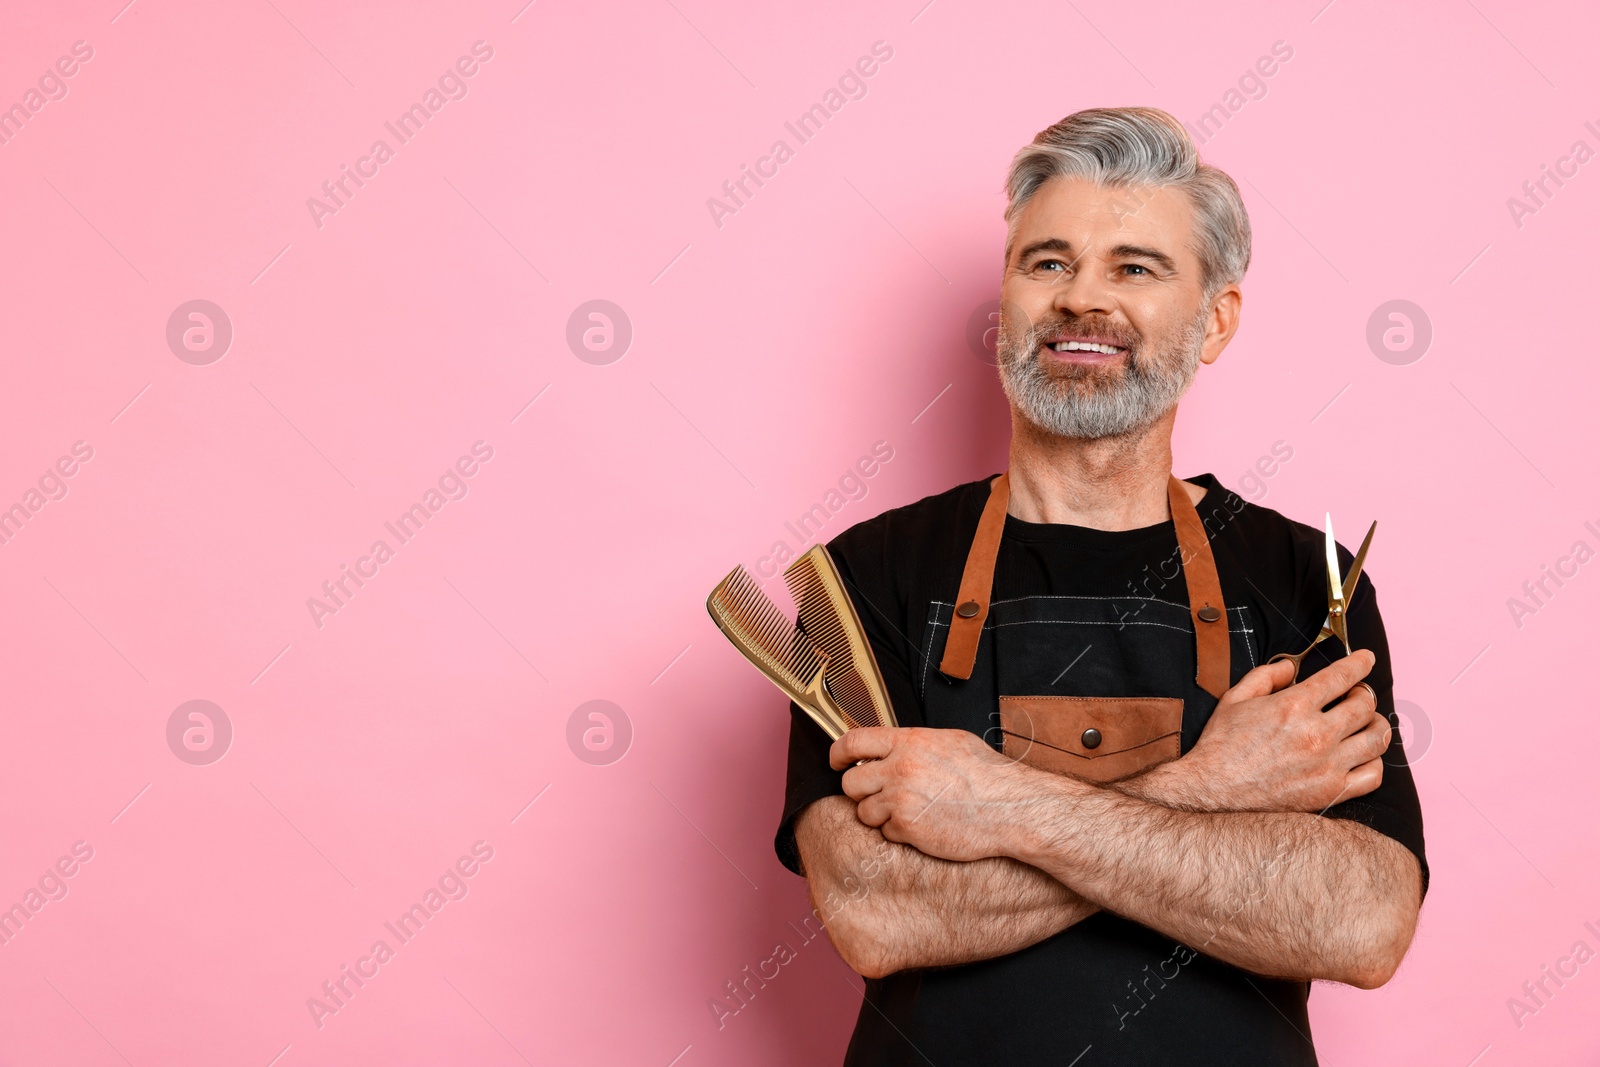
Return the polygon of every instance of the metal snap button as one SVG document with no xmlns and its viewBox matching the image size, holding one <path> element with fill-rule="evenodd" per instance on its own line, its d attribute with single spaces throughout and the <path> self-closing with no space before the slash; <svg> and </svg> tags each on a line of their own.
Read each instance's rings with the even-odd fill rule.
<svg viewBox="0 0 1600 1067">
<path fill-rule="evenodd" d="M 1222 617 L 1220 610 L 1208 604 L 1198 610 L 1197 615 L 1200 620 L 1209 623 L 1217 621 Z"/>
<path fill-rule="evenodd" d="M 1084 747 L 1091 750 L 1099 747 L 1102 741 L 1102 735 L 1096 728 L 1089 728 L 1084 731 L 1081 738 L 1081 741 Z"/>
<path fill-rule="evenodd" d="M 956 614 L 960 617 L 965 619 L 975 617 L 979 611 L 979 605 L 976 601 L 970 600 L 959 605 L 956 609 Z"/>
</svg>

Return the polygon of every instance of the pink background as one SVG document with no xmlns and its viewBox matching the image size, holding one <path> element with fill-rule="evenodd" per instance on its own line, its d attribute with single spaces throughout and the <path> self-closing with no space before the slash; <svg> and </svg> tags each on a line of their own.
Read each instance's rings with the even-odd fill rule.
<svg viewBox="0 0 1600 1067">
<path fill-rule="evenodd" d="M 1194 124 L 1278 40 L 1294 52 L 1201 148 L 1241 183 L 1257 237 L 1241 333 L 1186 399 L 1176 444 L 1179 474 L 1205 472 L 1302 521 L 1331 509 L 1344 541 L 1380 518 L 1370 569 L 1381 595 L 1427 823 L 1433 885 L 1410 958 L 1380 992 L 1318 986 L 1311 1010 L 1324 1063 L 1536 1064 L 1594 1062 L 1600 964 L 1590 963 L 1519 1029 L 1506 1002 L 1599 924 L 1593 669 L 1600 563 L 1589 562 L 1519 628 L 1506 603 L 1581 538 L 1598 550 L 1593 292 L 1600 162 L 1590 161 L 1519 227 L 1506 200 L 1600 127 L 1594 15 L 1553 3 L 1019 4 L 1007 8 L 944 0 L 757 9 L 727 2 L 362 4 L 106 2 L 9 6 L 0 40 L 0 103 L 18 102 L 81 39 L 94 52 L 0 149 L 5 353 L 0 393 L 0 507 L 20 502 L 79 440 L 93 453 L 0 549 L 5 638 L 0 905 L 20 902 L 75 841 L 94 851 L 0 950 L 0 1064 L 812 1064 L 840 1060 L 861 986 L 822 938 L 803 946 L 789 927 L 808 913 L 803 884 L 773 857 L 788 722 L 781 700 L 714 631 L 702 600 L 735 561 L 755 566 L 859 457 L 884 440 L 894 455 L 823 533 L 1000 468 L 1007 438 L 1000 390 L 965 336 L 973 313 L 997 295 L 1005 166 L 1033 133 L 1083 106 L 1153 103 Z M 234 732 L 224 757 L 205 766 L 179 760 L 165 733 L 174 708 L 196 698 L 220 706 Z M 165 340 L 169 316 L 195 298 L 221 305 L 235 336 L 209 366 L 179 360 Z M 634 334 L 622 359 L 595 366 L 567 346 L 568 317 L 594 298 L 620 305 Z M 1432 347 L 1406 366 L 1379 360 L 1365 338 L 1375 308 L 1412 300 L 1432 323 Z M 573 710 L 597 698 L 621 707 L 633 734 L 622 760 L 593 766 L 567 742 Z M 494 54 L 407 145 L 384 130 L 480 39 Z M 407 945 L 384 930 L 480 840 L 494 855 Z M 894 53 L 807 145 L 784 130 L 879 40 Z M 405 546 L 384 530 L 480 440 L 494 454 Z M 720 1029 L 706 1003 L 783 939 L 799 956 Z M 396 153 L 319 228 L 305 202 L 381 137 Z M 719 228 L 705 202 L 782 137 L 795 155 Z M 383 537 L 396 554 L 319 628 L 305 602 Z M 306 1001 L 383 937 L 396 953 L 319 1029 Z M 1257 484 L 1243 478 L 1281 440 L 1294 457 Z"/>
</svg>

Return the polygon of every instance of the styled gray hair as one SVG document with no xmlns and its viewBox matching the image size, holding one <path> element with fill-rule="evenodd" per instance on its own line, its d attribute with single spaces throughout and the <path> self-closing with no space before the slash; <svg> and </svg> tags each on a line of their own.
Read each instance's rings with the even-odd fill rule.
<svg viewBox="0 0 1600 1067">
<path fill-rule="evenodd" d="M 1041 132 L 1013 158 L 1006 183 L 1008 235 L 1005 252 L 1008 264 L 1014 240 L 1011 228 L 1018 213 L 1045 182 L 1053 178 L 1084 178 L 1106 187 L 1177 186 L 1187 193 L 1195 210 L 1196 230 L 1193 250 L 1201 262 L 1203 294 L 1206 302 L 1224 287 L 1242 281 L 1251 257 L 1251 226 L 1236 183 L 1223 170 L 1200 162 L 1195 144 L 1182 124 L 1166 111 L 1153 108 L 1093 108 L 1076 112 Z"/>
</svg>

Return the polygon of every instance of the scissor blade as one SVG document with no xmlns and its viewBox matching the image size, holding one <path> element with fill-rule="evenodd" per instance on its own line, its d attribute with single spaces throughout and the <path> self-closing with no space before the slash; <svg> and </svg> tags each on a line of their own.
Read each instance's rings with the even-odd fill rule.
<svg viewBox="0 0 1600 1067">
<path fill-rule="evenodd" d="M 1331 560 L 1328 567 L 1330 612 L 1313 644 L 1314 645 L 1329 637 L 1338 637 L 1345 645 L 1348 654 L 1348 638 L 1343 616 L 1336 619 L 1332 611 L 1335 601 L 1335 588 L 1342 594 L 1342 605 L 1347 609 L 1359 578 L 1376 528 L 1376 521 L 1372 523 L 1367 532 L 1341 587 L 1335 587 L 1337 570 L 1336 546 L 1331 537 L 1331 514 L 1327 519 L 1327 536 L 1324 542 Z"/>
<path fill-rule="evenodd" d="M 1328 628 L 1344 647 L 1346 654 L 1350 653 L 1346 621 L 1347 606 L 1343 589 L 1340 583 L 1336 544 L 1331 521 L 1331 514 L 1325 514 L 1325 547 L 1329 590 L 1329 615 Z"/>
<path fill-rule="evenodd" d="M 1336 545 L 1331 520 L 1331 513 L 1326 513 L 1325 546 L 1330 616 L 1336 615 L 1335 607 L 1342 610 L 1344 603 L 1344 592 L 1340 584 Z"/>
<path fill-rule="evenodd" d="M 1350 571 L 1346 574 L 1342 591 L 1347 606 L 1351 600 L 1355 587 L 1364 567 L 1364 562 L 1376 528 L 1376 520 L 1371 525 L 1355 557 Z"/>
</svg>

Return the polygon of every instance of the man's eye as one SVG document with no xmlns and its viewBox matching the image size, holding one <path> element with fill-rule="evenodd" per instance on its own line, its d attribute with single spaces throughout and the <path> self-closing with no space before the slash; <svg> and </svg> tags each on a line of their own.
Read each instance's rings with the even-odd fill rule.
<svg viewBox="0 0 1600 1067">
<path fill-rule="evenodd" d="M 1055 259 L 1042 260 L 1035 265 L 1035 270 L 1065 270 L 1066 266 L 1062 261 Z"/>
<path fill-rule="evenodd" d="M 1144 274 L 1150 274 L 1149 269 L 1143 265 L 1139 264 L 1125 264 L 1123 269 L 1130 271 L 1138 271 Z"/>
</svg>

